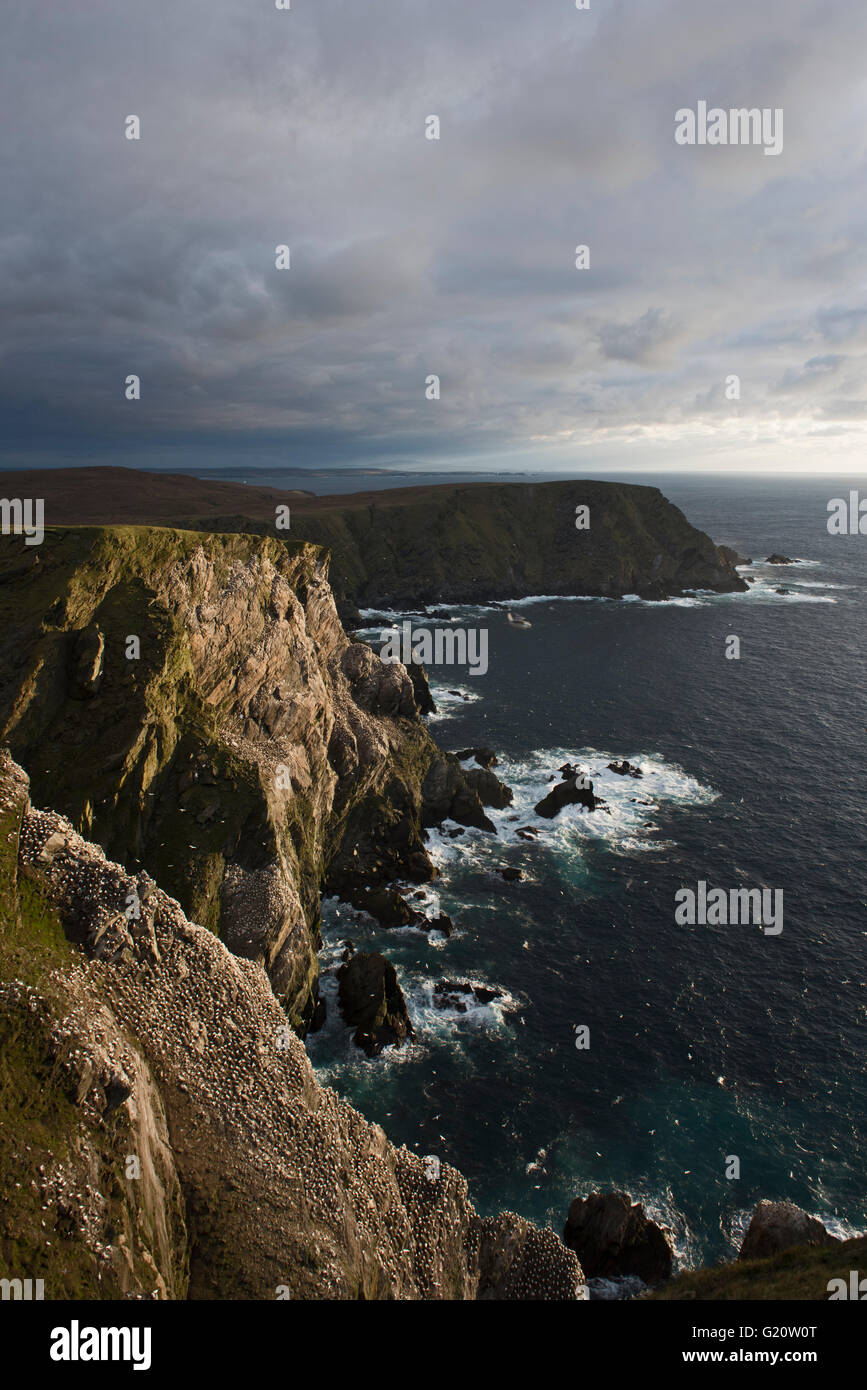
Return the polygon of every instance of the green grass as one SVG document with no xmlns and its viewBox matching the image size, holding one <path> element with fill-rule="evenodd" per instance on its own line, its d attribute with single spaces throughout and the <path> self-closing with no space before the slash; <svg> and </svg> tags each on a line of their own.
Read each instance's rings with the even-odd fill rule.
<svg viewBox="0 0 867 1390">
<path fill-rule="evenodd" d="M 828 1281 L 834 1278 L 843 1278 L 848 1284 L 849 1272 L 860 1268 L 862 1275 L 867 1275 L 867 1237 L 860 1236 L 836 1246 L 820 1247 L 795 1247 L 770 1259 L 734 1262 L 712 1268 L 684 1273 L 647 1298 L 657 1300 L 787 1300 L 811 1301 L 828 1299 Z"/>
</svg>

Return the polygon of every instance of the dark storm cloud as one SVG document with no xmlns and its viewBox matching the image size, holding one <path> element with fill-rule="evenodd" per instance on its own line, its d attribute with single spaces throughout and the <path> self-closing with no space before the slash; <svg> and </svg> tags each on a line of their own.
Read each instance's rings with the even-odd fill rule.
<svg viewBox="0 0 867 1390">
<path fill-rule="evenodd" d="M 610 0 L 579 12 L 565 0 L 375 0 L 362 6 L 324 0 L 278 12 L 268 0 L 149 0 L 147 5 L 38 6 L 13 0 L 4 21 L 0 243 L 0 414 L 8 458 L 207 456 L 211 461 L 412 459 L 434 462 L 486 453 L 556 464 L 640 462 L 635 441 L 655 451 L 650 462 L 821 462 L 847 459 L 863 440 L 867 315 L 862 279 L 865 9 L 853 0 L 735 0 L 723 7 L 704 0 Z M 756 148 L 677 147 L 673 115 L 697 103 L 785 109 L 784 153 L 772 160 Z M 124 401 L 124 378 L 141 375 L 142 400 Z M 128 114 L 142 118 L 141 141 L 122 138 Z M 725 381 L 734 372 L 743 384 L 739 402 L 726 400 Z M 275 269 L 275 246 L 291 246 L 291 270 Z M 441 400 L 425 399 L 425 378 L 441 377 Z M 441 140 L 423 138 L 428 115 L 440 117 Z M 574 269 L 577 245 L 590 246 L 590 269 Z"/>
</svg>

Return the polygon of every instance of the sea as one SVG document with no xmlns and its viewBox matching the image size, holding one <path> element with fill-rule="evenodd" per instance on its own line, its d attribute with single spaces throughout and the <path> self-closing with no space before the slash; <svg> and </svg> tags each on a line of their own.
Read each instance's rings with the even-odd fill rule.
<svg viewBox="0 0 867 1390">
<path fill-rule="evenodd" d="M 475 677 L 456 667 L 432 668 L 432 734 L 444 749 L 492 748 L 515 803 L 491 814 L 496 835 L 446 824 L 429 839 L 439 877 L 412 901 L 429 916 L 445 911 L 456 925 L 451 938 L 413 928 L 382 930 L 365 914 L 332 899 L 323 904 L 322 988 L 329 1016 L 307 1045 L 317 1073 L 399 1143 L 461 1169 L 481 1214 L 510 1209 L 561 1232 L 571 1200 L 595 1190 L 625 1190 L 671 1231 L 680 1268 L 715 1263 L 734 1255 L 758 1199 L 793 1200 L 842 1236 L 867 1228 L 865 1143 L 867 1026 L 867 813 L 864 796 L 867 663 L 867 536 L 828 534 L 828 503 L 855 488 L 867 499 L 867 478 L 630 474 L 620 480 L 657 485 L 694 524 L 751 559 L 746 594 L 697 593 L 665 602 L 539 597 L 510 605 L 532 625 L 515 629 L 500 607 L 448 607 L 455 624 L 488 629 L 489 670 Z M 416 1032 L 413 1043 L 370 1060 L 355 1046 L 338 1010 L 335 974 L 348 938 L 359 949 L 384 951 L 395 964 Z M 675 894 L 701 884 L 726 890 L 758 888 L 782 892 L 782 931 L 772 935 L 754 922 L 679 924 Z M 547 821 L 533 812 L 566 761 L 581 766 L 606 804 L 592 813 L 573 806 Z M 436 988 L 443 979 L 499 991 L 488 1003 Z M 624 759 L 641 770 L 640 779 L 612 772 L 607 764 Z M 775 551 L 796 559 L 794 565 L 768 565 Z M 367 478 L 340 491 L 388 484 Z M 414 475 L 418 483 L 445 481 L 444 475 Z M 505 867 L 521 870 L 521 880 L 504 881 Z"/>
</svg>

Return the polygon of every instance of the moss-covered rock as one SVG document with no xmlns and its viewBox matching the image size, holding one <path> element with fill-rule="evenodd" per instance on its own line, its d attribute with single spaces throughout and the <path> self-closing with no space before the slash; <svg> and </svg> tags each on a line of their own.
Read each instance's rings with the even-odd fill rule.
<svg viewBox="0 0 867 1390">
<path fill-rule="evenodd" d="M 293 512 L 292 534 L 328 547 L 332 555 L 332 582 L 339 599 L 361 607 L 411 607 L 419 604 L 477 602 L 543 594 L 618 596 L 633 592 L 649 598 L 664 598 L 692 587 L 724 591 L 745 590 L 729 552 L 723 552 L 655 488 L 621 483 L 570 481 L 538 483 L 471 483 L 389 491 L 360 498 L 318 499 Z M 589 528 L 575 529 L 577 507 L 589 507 Z"/>
<path fill-rule="evenodd" d="M 407 868 L 422 877 L 421 784 L 437 752 L 418 715 L 412 681 L 403 667 L 382 665 L 366 645 L 350 643 L 336 614 L 322 554 L 311 545 L 240 534 L 216 535 L 152 528 L 48 530 L 38 564 L 22 565 L 18 537 L 0 540 L 0 621 L 9 635 L 9 661 L 0 678 L 0 734 L 30 770 L 34 801 L 57 808 L 129 869 L 144 869 L 175 896 L 189 915 L 222 937 L 233 951 L 264 964 L 295 1026 L 303 1030 L 315 1009 L 320 886 L 351 834 L 353 852 L 337 873 L 340 883 L 396 877 Z"/>
</svg>

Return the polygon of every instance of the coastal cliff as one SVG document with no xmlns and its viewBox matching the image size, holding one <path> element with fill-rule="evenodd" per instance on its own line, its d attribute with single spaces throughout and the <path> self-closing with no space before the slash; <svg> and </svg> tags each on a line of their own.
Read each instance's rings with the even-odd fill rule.
<svg viewBox="0 0 867 1390">
<path fill-rule="evenodd" d="M 405 607 L 418 604 L 499 601 L 539 594 L 620 597 L 630 592 L 655 600 L 700 587 L 721 592 L 746 590 L 728 555 L 692 525 L 657 488 L 616 483 L 570 482 L 472 484 L 410 489 L 393 498 L 389 493 L 371 494 L 362 501 L 342 497 L 340 507 L 303 508 L 293 514 L 293 534 L 328 547 L 332 555 L 332 583 L 337 596 L 363 607 Z"/>
<path fill-rule="evenodd" d="M 13 536 L 0 540 L 0 615 L 5 639 L 0 698 L 0 789 L 0 1034 L 4 1067 L 0 1098 L 0 1161 L 9 1181 L 0 1219 L 0 1251 L 7 1266 L 45 1280 L 48 1298 L 577 1298 L 584 1256 L 514 1213 L 479 1218 L 460 1173 L 399 1147 L 315 1078 L 300 1036 L 316 1023 L 320 896 L 324 888 L 387 916 L 402 905 L 394 881 L 433 876 L 424 830 L 446 817 L 492 830 L 482 807 L 506 796 L 483 749 L 474 774 L 435 746 L 418 714 L 418 684 L 402 666 L 383 667 L 368 647 L 348 638 L 336 612 L 323 551 L 307 541 L 147 527 L 52 529 L 36 552 Z M 762 1296 L 763 1289 L 817 1298 L 863 1244 L 829 1251 L 799 1250 L 672 1280 L 664 1297 Z"/>
<path fill-rule="evenodd" d="M 602 481 L 452 483 L 323 496 L 250 485 L 111 467 L 86 467 L 41 471 L 37 480 L 48 524 L 136 524 L 288 536 L 326 548 L 331 554 L 330 581 L 337 600 L 358 607 L 411 607 L 432 603 L 501 601 L 537 594 L 619 597 L 628 593 L 659 600 L 697 587 L 719 592 L 744 592 L 747 586 L 734 567 L 738 557 L 695 528 L 657 487 Z M 0 491 L 9 496 L 31 495 L 33 474 L 0 473 Z M 278 508 L 292 512 L 288 532 L 274 529 Z"/>
<path fill-rule="evenodd" d="M 464 781 L 459 765 L 435 746 L 417 711 L 413 683 L 403 665 L 384 666 L 365 645 L 349 641 L 336 614 L 323 554 L 311 545 L 240 534 L 210 535 L 165 529 L 112 527 L 48 532 L 38 551 L 25 550 L 16 536 L 0 539 L 0 618 L 8 652 L 0 678 L 0 738 L 29 772 L 34 802 L 57 810 L 131 871 L 145 870 L 180 902 L 188 916 L 215 932 L 234 953 L 263 964 L 292 1024 L 302 1032 L 316 1016 L 320 894 L 326 881 L 346 898 L 405 873 L 422 882 L 434 873 L 424 845 L 425 784 L 446 782 L 452 790 L 439 815 L 458 810 L 469 824 L 484 820 L 479 794 Z"/>
<path fill-rule="evenodd" d="M 665 1278 L 671 1260 L 660 1270 L 661 1232 L 650 1222 L 624 1234 L 608 1217 L 613 1204 L 630 1219 L 640 1210 L 619 1193 L 572 1203 L 564 1241 L 512 1212 L 480 1218 L 459 1172 L 391 1144 L 384 1133 L 318 1081 L 259 964 L 234 956 L 209 930 L 192 923 L 146 873 L 131 875 L 78 835 L 67 818 L 32 807 L 25 771 L 0 750 L 0 1160 L 6 1181 L 0 1201 L 0 1257 L 5 1267 L 44 1281 L 46 1299 L 486 1299 L 575 1301 L 598 1265 L 620 1274 L 641 1257 L 642 1275 Z M 833 1287 L 848 1289 L 866 1239 L 835 1240 L 798 1208 L 760 1202 L 738 1260 L 712 1269 L 684 1272 L 648 1296 L 666 1299 L 827 1299 Z M 604 1214 L 578 1243 L 597 1260 L 584 1270 L 573 1249 L 576 1207 Z"/>
<path fill-rule="evenodd" d="M 416 1299 L 575 1298 L 583 1276 L 576 1258 L 550 1230 L 540 1230 L 513 1212 L 482 1219 L 475 1213 L 464 1178 L 445 1163 L 432 1170 L 316 1080 L 301 1041 L 289 1028 L 262 966 L 235 956 L 207 929 L 194 924 L 144 872 L 132 876 L 79 836 L 66 818 L 31 807 L 25 773 L 5 753 L 0 755 L 0 1033 L 4 1056 L 0 1158 L 8 1183 L 0 1200 L 0 1252 L 5 1266 L 45 1280 L 45 1298 Z M 139 903 L 139 916 L 125 912 L 130 899 Z"/>
</svg>

